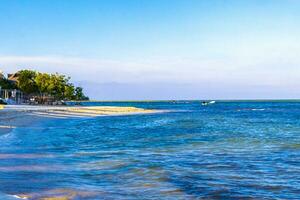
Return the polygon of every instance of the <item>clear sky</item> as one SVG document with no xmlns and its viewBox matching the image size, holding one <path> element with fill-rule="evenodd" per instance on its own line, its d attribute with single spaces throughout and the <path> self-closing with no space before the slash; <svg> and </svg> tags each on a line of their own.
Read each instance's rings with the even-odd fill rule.
<svg viewBox="0 0 300 200">
<path fill-rule="evenodd" d="M 284 98 L 300 98 L 300 1 L 296 0 L 143 0 L 15 0 L 0 0 L 0 69 L 8 73 L 24 68 L 40 70 L 46 72 L 58 72 L 72 76 L 72 80 L 83 87 L 92 99 L 107 100 L 180 99 L 229 99 Z"/>
</svg>

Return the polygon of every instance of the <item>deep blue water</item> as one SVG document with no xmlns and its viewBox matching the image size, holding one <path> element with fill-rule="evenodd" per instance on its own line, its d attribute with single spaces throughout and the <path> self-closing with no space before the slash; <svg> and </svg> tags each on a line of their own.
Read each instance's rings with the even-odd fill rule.
<svg viewBox="0 0 300 200">
<path fill-rule="evenodd" d="M 300 102 L 221 102 L 208 106 L 201 106 L 200 101 L 177 101 L 175 102 L 148 102 L 90 103 L 90 105 L 105 105 L 132 106 L 155 109 L 168 110 L 169 112 L 150 114 L 73 119 L 48 119 L 32 124 L 27 127 L 21 127 L 6 135 L 0 136 L 0 192 L 4 194 L 30 194 L 34 200 L 46 196 L 58 196 L 66 193 L 74 199 L 300 199 Z"/>
</svg>

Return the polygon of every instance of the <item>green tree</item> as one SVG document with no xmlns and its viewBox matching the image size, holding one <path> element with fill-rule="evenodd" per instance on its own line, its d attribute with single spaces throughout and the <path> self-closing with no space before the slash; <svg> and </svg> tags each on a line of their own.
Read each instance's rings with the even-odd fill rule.
<svg viewBox="0 0 300 200">
<path fill-rule="evenodd" d="M 76 96 L 75 98 L 75 88 L 73 84 L 67 83 L 69 84 L 65 85 L 64 94 L 64 99 L 67 100 L 75 100 Z"/>
<path fill-rule="evenodd" d="M 36 78 L 35 76 L 35 81 L 39 92 L 41 96 L 42 95 L 49 95 L 50 93 L 49 87 L 50 83 L 50 75 L 46 73 L 37 73 Z"/>
<path fill-rule="evenodd" d="M 57 100 L 88 100 L 88 97 L 85 96 L 81 87 L 76 87 L 70 82 L 70 78 L 63 75 L 57 73 L 53 74 L 42 73 L 30 70 L 22 70 L 17 73 L 17 87 L 22 91 L 27 94 L 33 94 L 41 96 L 40 102 L 44 102 L 45 97 L 49 96 L 53 97 Z M 1 79 L 0 82 L 1 85 Z"/>
<path fill-rule="evenodd" d="M 75 100 L 89 100 L 89 98 L 85 96 L 83 92 L 83 88 L 81 87 L 76 87 L 75 92 Z"/>
<path fill-rule="evenodd" d="M 17 89 L 16 83 L 15 85 L 14 83 L 10 81 L 5 78 L 0 78 L 0 87 L 3 89 Z"/>
<path fill-rule="evenodd" d="M 65 99 L 65 91 L 67 86 L 68 88 L 68 83 L 70 79 L 69 77 L 67 78 L 63 75 L 57 73 L 55 74 L 51 74 L 50 78 L 49 89 L 50 94 L 56 98 L 57 99 L 61 100 Z"/>
<path fill-rule="evenodd" d="M 17 71 L 18 78 L 17 83 L 17 87 L 22 91 L 27 94 L 34 94 L 38 92 L 38 88 L 36 84 L 35 80 L 37 73 L 36 71 L 28 70 L 22 70 L 18 72 Z"/>
</svg>

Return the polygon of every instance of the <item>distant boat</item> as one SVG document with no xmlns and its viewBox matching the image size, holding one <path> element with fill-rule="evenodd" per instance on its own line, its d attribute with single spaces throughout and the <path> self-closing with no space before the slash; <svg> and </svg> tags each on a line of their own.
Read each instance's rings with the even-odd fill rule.
<svg viewBox="0 0 300 200">
<path fill-rule="evenodd" d="M 213 104 L 217 102 L 215 101 L 204 102 L 206 101 L 202 102 L 201 106 L 202 105 L 203 106 L 208 106 L 209 104 Z"/>
</svg>

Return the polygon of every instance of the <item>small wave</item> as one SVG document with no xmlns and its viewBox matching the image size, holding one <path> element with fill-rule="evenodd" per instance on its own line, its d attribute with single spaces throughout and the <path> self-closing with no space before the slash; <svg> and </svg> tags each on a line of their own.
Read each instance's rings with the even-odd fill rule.
<svg viewBox="0 0 300 200">
<path fill-rule="evenodd" d="M 243 111 L 263 111 L 267 109 L 264 108 L 254 108 L 250 109 L 239 109 L 237 110 L 238 112 Z"/>
<path fill-rule="evenodd" d="M 0 125 L 0 128 L 4 128 L 9 129 L 16 128 L 16 126 L 10 126 L 4 125 Z"/>
<path fill-rule="evenodd" d="M 6 140 L 13 137 L 14 134 L 14 130 L 16 129 L 8 129 L 4 131 L 0 134 L 0 139 L 6 139 Z"/>
<path fill-rule="evenodd" d="M 266 109 L 261 108 L 263 109 L 250 109 L 253 111 L 264 111 Z"/>
<path fill-rule="evenodd" d="M 0 194 L 0 199 L 3 200 L 12 200 L 25 199 L 17 195 L 12 195 L 1 193 Z"/>
<path fill-rule="evenodd" d="M 26 196 L 14 195 L 10 195 L 11 198 L 18 199 L 28 199 L 28 197 Z"/>
<path fill-rule="evenodd" d="M 138 128 L 144 128 L 153 127 L 162 126 L 166 124 L 171 123 L 175 121 L 176 120 L 168 118 L 164 118 L 162 119 L 155 120 L 151 122 L 149 122 L 141 125 L 135 126 Z"/>
</svg>

